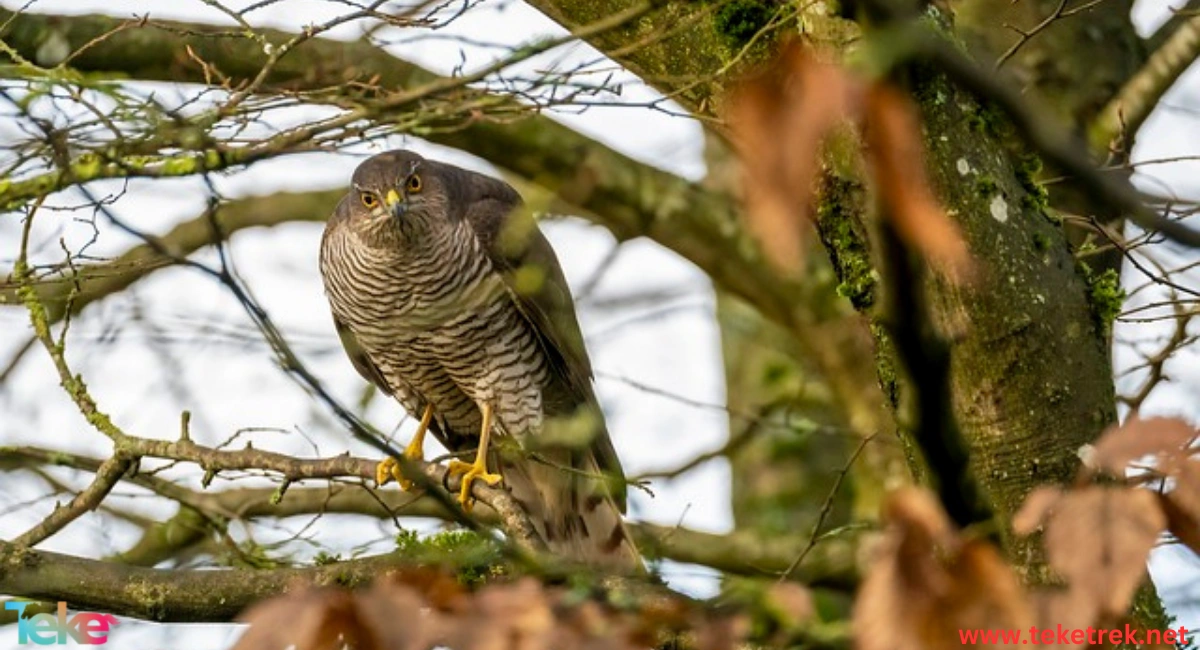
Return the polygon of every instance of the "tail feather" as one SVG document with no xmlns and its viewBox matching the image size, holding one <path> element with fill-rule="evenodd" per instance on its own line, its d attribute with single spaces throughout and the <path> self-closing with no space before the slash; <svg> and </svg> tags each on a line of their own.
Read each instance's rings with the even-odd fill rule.
<svg viewBox="0 0 1200 650">
<path fill-rule="evenodd" d="M 574 561 L 615 571 L 630 573 L 644 570 L 642 559 L 623 521 L 622 510 L 612 496 L 612 491 L 593 454 L 559 450 L 539 451 L 541 459 L 525 458 L 499 458 L 499 466 L 514 499 L 522 506 L 551 552 Z"/>
</svg>

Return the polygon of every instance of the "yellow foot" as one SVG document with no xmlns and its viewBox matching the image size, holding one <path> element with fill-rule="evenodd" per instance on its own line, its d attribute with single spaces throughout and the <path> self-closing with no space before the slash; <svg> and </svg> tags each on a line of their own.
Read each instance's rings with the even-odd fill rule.
<svg viewBox="0 0 1200 650">
<path fill-rule="evenodd" d="M 402 490 L 410 491 L 415 487 L 414 483 L 405 477 L 399 462 L 395 458 L 389 457 L 382 460 L 376 467 L 376 485 L 381 487 L 394 479 Z M 403 455 L 410 460 L 417 461 L 423 460 L 423 456 L 419 447 L 414 454 L 411 448 L 406 449 Z"/>
<path fill-rule="evenodd" d="M 411 491 L 415 484 L 404 477 L 400 465 L 396 459 L 389 457 L 380 462 L 376 469 L 376 481 L 378 486 L 383 486 L 391 480 L 395 479 L 403 491 Z M 423 461 L 423 441 L 429 426 L 433 413 L 432 406 L 427 405 L 424 410 L 422 418 L 412 440 L 406 448 L 403 454 L 408 460 Z"/>
<path fill-rule="evenodd" d="M 472 481 L 479 479 L 485 481 L 488 485 L 493 486 L 500 482 L 503 477 L 499 474 L 488 473 L 486 467 L 486 460 L 482 457 L 472 464 L 457 460 L 450 461 L 448 471 L 450 476 L 462 475 L 460 491 L 458 501 L 465 511 L 469 512 L 473 505 L 473 499 L 470 494 Z"/>
<path fill-rule="evenodd" d="M 387 457 L 377 465 L 375 475 L 377 486 L 381 487 L 394 479 L 403 486 L 407 482 L 404 478 L 399 464 L 395 458 Z"/>
</svg>

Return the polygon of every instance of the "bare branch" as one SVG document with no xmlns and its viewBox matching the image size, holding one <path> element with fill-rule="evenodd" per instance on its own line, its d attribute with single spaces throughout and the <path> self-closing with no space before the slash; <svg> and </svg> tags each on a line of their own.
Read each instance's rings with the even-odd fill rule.
<svg viewBox="0 0 1200 650">
<path fill-rule="evenodd" d="M 1200 55 L 1200 14 L 1181 21 L 1174 30 L 1149 57 L 1141 69 L 1129 79 L 1097 116 L 1088 129 L 1088 137 L 1094 151 L 1106 151 L 1117 138 L 1131 140 L 1156 106 L 1179 77 Z"/>
<path fill-rule="evenodd" d="M 131 564 L 152 565 L 206 538 L 204 524 L 192 513 L 199 511 L 216 518 L 243 519 L 328 514 L 357 514 L 372 517 L 429 517 L 452 521 L 452 516 L 441 503 L 430 498 L 392 490 L 372 490 L 365 484 L 331 483 L 322 487 L 293 487 L 283 492 L 270 488 L 242 488 L 200 493 L 145 473 L 122 478 L 182 504 L 178 515 L 151 528 L 134 548 L 113 558 Z M 857 584 L 857 535 L 851 530 L 805 540 L 798 536 L 765 538 L 750 533 L 715 534 L 642 522 L 628 524 L 640 548 L 653 556 L 706 566 L 737 575 L 777 576 L 788 569 L 802 549 L 807 549 L 805 561 L 799 564 L 792 577 L 809 585 L 848 590 Z M 54 464 L 95 472 L 103 464 L 97 459 L 31 447 L 1 447 L 7 469 Z M 307 467 L 298 474 L 315 478 L 333 469 L 332 479 L 362 479 L 374 474 L 372 461 L 341 456 L 330 459 L 289 459 Z M 484 507 L 472 512 L 481 522 L 494 524 L 500 521 L 492 508 L 494 488 L 486 488 L 487 494 L 476 493 Z M 209 457 L 225 468 L 280 470 L 295 465 L 267 463 L 249 468 L 242 458 L 231 464 L 228 457 Z M 452 476 L 446 484 L 451 494 L 457 489 L 458 478 Z M 356 471 L 337 475 L 335 466 L 352 467 Z M 223 453 L 243 455 L 246 449 Z M 161 540 L 170 536 L 170 544 L 163 544 Z"/>
<path fill-rule="evenodd" d="M 139 244 L 106 263 L 79 266 L 76 273 L 71 273 L 62 278 L 40 279 L 33 284 L 39 299 L 45 305 L 50 323 L 56 323 L 64 317 L 67 300 L 71 298 L 71 312 L 76 315 L 91 303 L 124 290 L 142 278 L 162 268 L 175 264 L 175 257 L 187 257 L 196 251 L 213 243 L 211 219 L 206 214 L 177 225 L 164 235 L 156 238 L 161 246 L 172 252 L 173 256 L 164 255 L 147 243 Z M 222 232 L 228 236 L 241 230 L 256 227 L 272 227 L 283 223 L 309 221 L 314 222 L 323 221 L 342 194 L 341 189 L 323 192 L 301 193 L 278 193 L 267 196 L 247 198 L 224 205 L 216 218 Z M 0 282 L 0 304 L 19 304 L 16 284 Z"/>
<path fill-rule="evenodd" d="M 98 468 L 94 480 L 86 489 L 78 494 L 67 506 L 57 506 L 49 516 L 26 532 L 12 540 L 13 545 L 31 547 L 50 537 L 86 512 L 96 509 L 132 464 L 132 459 L 124 454 L 115 454 Z"/>
</svg>

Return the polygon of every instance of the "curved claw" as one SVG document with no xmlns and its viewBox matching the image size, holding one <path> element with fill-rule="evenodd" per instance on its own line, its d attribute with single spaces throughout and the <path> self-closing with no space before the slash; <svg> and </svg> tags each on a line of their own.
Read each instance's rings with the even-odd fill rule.
<svg viewBox="0 0 1200 650">
<path fill-rule="evenodd" d="M 502 475 L 487 472 L 486 461 L 482 458 L 473 463 L 468 463 L 454 459 L 449 463 L 448 472 L 449 476 L 462 475 L 458 500 L 464 511 L 468 512 L 472 509 L 474 500 L 471 494 L 471 487 L 474 480 L 479 479 L 484 481 L 492 487 L 502 480 Z"/>
<path fill-rule="evenodd" d="M 404 490 L 407 482 L 403 477 L 399 464 L 394 458 L 389 457 L 384 459 L 377 465 L 375 473 L 375 479 L 378 487 L 382 487 L 393 480 L 397 481 Z"/>
<path fill-rule="evenodd" d="M 405 478 L 399 464 L 396 459 L 389 457 L 380 462 L 376 469 L 376 477 L 377 486 L 381 487 L 394 479 L 402 490 L 411 491 L 415 486 L 413 482 Z M 433 414 L 432 405 L 427 405 L 424 410 L 422 418 L 412 440 L 405 449 L 403 455 L 410 460 L 423 461 L 423 442 Z"/>
</svg>

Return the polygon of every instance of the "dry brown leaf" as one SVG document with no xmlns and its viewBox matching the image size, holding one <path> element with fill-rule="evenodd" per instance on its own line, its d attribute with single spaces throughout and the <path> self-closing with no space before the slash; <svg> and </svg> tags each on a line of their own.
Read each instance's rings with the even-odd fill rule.
<svg viewBox="0 0 1200 650">
<path fill-rule="evenodd" d="M 819 157 L 823 140 L 838 124 L 857 115 L 862 85 L 839 67 L 821 62 L 794 41 L 785 46 L 768 71 L 744 83 L 732 96 L 729 117 L 743 168 L 743 184 L 750 231 L 756 236 L 769 260 L 783 271 L 795 272 L 802 268 L 804 248 L 808 235 L 814 181 L 819 167 Z"/>
<path fill-rule="evenodd" d="M 585 646 L 592 647 L 600 647 L 597 642 L 610 641 L 625 635 L 615 633 L 619 625 L 614 623 L 595 602 L 586 601 L 573 611 L 567 622 L 571 630 L 575 632 L 575 638 L 580 639 Z M 569 647 L 564 644 L 557 647 Z"/>
<path fill-rule="evenodd" d="M 530 577 L 512 584 L 488 585 L 475 594 L 468 612 L 464 612 L 444 642 L 456 650 L 547 650 L 550 646 L 554 621 L 547 594 L 541 583 Z"/>
<path fill-rule="evenodd" d="M 355 600 L 350 592 L 333 589 L 304 588 L 283 597 L 268 600 L 250 607 L 238 620 L 251 624 L 250 628 L 239 640 L 233 650 L 258 650 L 262 648 L 280 648 L 293 647 L 297 650 L 336 650 L 348 645 L 359 650 L 383 650 L 383 646 L 376 644 L 373 635 L 364 627 L 357 614 Z"/>
<path fill-rule="evenodd" d="M 1166 526 L 1166 518 L 1159 506 L 1155 494 L 1144 489 L 1092 486 L 1066 492 L 1056 504 L 1045 526 L 1045 543 L 1049 565 L 1066 579 L 1072 591 L 1089 595 L 1095 599 L 1101 614 L 1119 616 L 1124 614 L 1136 589 L 1144 577 L 1149 553 Z"/>
<path fill-rule="evenodd" d="M 930 492 L 909 488 L 890 497 L 885 508 L 885 519 L 888 525 L 878 559 L 867 574 L 856 601 L 853 615 L 857 644 L 859 650 L 939 650 L 943 648 L 962 648 L 959 629 L 994 629 L 1027 626 L 1032 619 L 1019 584 L 1009 568 L 990 544 L 976 540 L 963 542 Z"/>
<path fill-rule="evenodd" d="M 950 220 L 933 194 L 926 175 L 920 125 L 916 107 L 902 92 L 877 83 L 869 89 L 866 98 L 866 139 L 874 180 L 886 208 L 884 212 L 891 220 L 900 238 L 924 255 L 931 265 L 952 279 L 963 280 L 968 279 L 972 266 L 967 245 L 957 224 Z"/>
<path fill-rule="evenodd" d="M 579 602 L 562 587 L 548 587 L 532 577 L 510 583 L 492 584 L 471 593 L 455 583 L 454 575 L 425 569 L 402 569 L 389 572 L 367 589 L 355 591 L 299 586 L 290 593 L 255 605 L 240 619 L 251 625 L 234 650 L 292 647 L 296 650 L 422 650 L 439 646 L 460 650 L 649 650 L 683 631 L 699 650 L 733 650 L 749 631 L 749 620 L 739 615 L 715 616 L 685 599 L 663 593 L 640 600 L 638 609 L 611 608 L 590 600 Z M 792 609 L 803 606 L 786 590 Z"/>
<path fill-rule="evenodd" d="M 1191 457 L 1180 457 L 1164 461 L 1165 469 L 1172 479 L 1171 489 L 1169 493 L 1171 500 L 1193 518 L 1200 521 L 1200 463 Z"/>
<path fill-rule="evenodd" d="M 985 629 L 998 627 L 1001 622 L 1013 628 L 1023 628 L 1031 625 L 1034 619 L 1025 595 L 1015 575 L 991 543 L 980 540 L 969 540 L 964 544 L 957 557 L 948 567 L 954 578 L 944 613 L 958 629 Z M 940 632 L 944 635 L 954 631 L 943 623 Z M 959 640 L 956 634 L 950 641 Z"/>
<path fill-rule="evenodd" d="M 699 621 L 695 628 L 696 646 L 697 650 L 734 650 L 740 647 L 750 628 L 750 622 L 746 616 L 724 616 L 713 619 L 706 619 Z"/>
<path fill-rule="evenodd" d="M 1110 427 L 1094 445 L 1094 452 L 1090 459 L 1090 463 L 1117 476 L 1123 476 L 1130 463 L 1146 456 L 1156 456 L 1163 459 L 1175 459 L 1187 455 L 1186 451 L 1200 433 L 1187 422 L 1177 418 L 1153 418 L 1143 419 L 1135 417 L 1118 426 Z"/>
<path fill-rule="evenodd" d="M 1032 533 L 1040 527 L 1045 520 L 1049 512 L 1062 496 L 1063 492 L 1060 488 L 1049 486 L 1040 486 L 1032 491 L 1026 498 L 1018 512 L 1014 515 L 1012 523 L 1014 531 L 1020 535 L 1027 535 Z"/>
<path fill-rule="evenodd" d="M 379 581 L 369 589 L 355 594 L 358 617 L 365 629 L 371 632 L 374 641 L 379 647 L 391 650 L 419 650 L 432 646 L 439 615 L 433 611 L 422 612 L 425 602 L 415 590 L 407 586 L 387 581 Z"/>
<path fill-rule="evenodd" d="M 1174 499 L 1172 494 L 1158 494 L 1159 504 L 1167 520 L 1167 528 L 1180 542 L 1196 553 L 1200 555 L 1200 520 L 1196 517 L 1195 513 L 1184 508 Z"/>
<path fill-rule="evenodd" d="M 775 583 L 766 593 L 766 604 L 787 627 L 797 627 L 812 618 L 815 613 L 815 608 L 811 592 L 802 586 L 792 582 Z"/>
<path fill-rule="evenodd" d="M 907 487 L 894 491 L 884 503 L 883 520 L 902 528 L 906 533 L 906 537 L 919 539 L 923 544 L 927 542 L 945 545 L 956 544 L 957 534 L 939 502 L 928 490 L 914 487 Z"/>
<path fill-rule="evenodd" d="M 768 71 L 748 81 L 733 93 L 728 116 L 742 163 L 744 195 L 750 231 L 757 237 L 771 263 L 791 273 L 803 268 L 803 256 L 823 141 L 840 125 L 865 121 L 869 157 L 878 190 L 900 237 L 923 254 L 934 267 L 953 279 L 964 280 L 970 276 L 971 262 L 966 244 L 957 225 L 948 218 L 933 194 L 926 177 L 920 125 L 915 107 L 902 93 L 879 84 L 870 87 L 840 67 L 818 61 L 813 54 L 794 42 L 784 47 Z"/>
<path fill-rule="evenodd" d="M 1166 519 L 1168 528 L 1178 540 L 1200 554 L 1200 466 L 1194 458 L 1194 444 L 1200 432 L 1186 421 L 1176 418 L 1132 418 L 1123 424 L 1108 429 L 1096 444 L 1089 464 L 1121 477 L 1130 464 L 1142 458 L 1153 457 L 1154 472 L 1171 479 L 1169 493 L 1157 495 L 1158 504 Z"/>
<path fill-rule="evenodd" d="M 1046 590 L 1032 594 L 1031 600 L 1035 613 L 1036 624 L 1039 629 L 1052 629 L 1057 632 L 1060 627 L 1066 630 L 1085 629 L 1096 622 L 1099 614 L 1096 599 L 1073 590 Z M 1073 643 L 1068 636 L 1068 643 L 1058 643 L 1059 637 L 1055 634 L 1055 643 L 1038 646 L 1042 648 L 1073 649 L 1087 646 L 1087 642 Z"/>
</svg>

